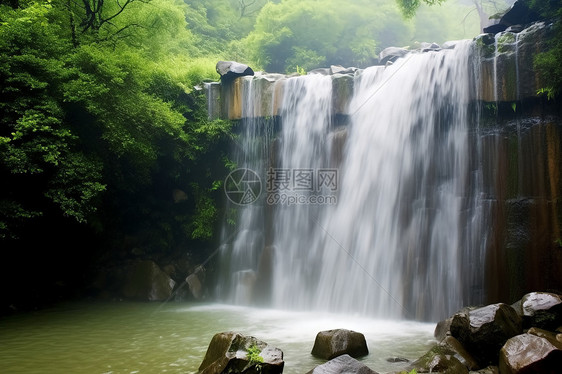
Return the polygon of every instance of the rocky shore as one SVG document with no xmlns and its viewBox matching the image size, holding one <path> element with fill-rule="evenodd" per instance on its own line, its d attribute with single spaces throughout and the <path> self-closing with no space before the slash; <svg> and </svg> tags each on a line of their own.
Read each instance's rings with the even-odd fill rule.
<svg viewBox="0 0 562 374">
<path fill-rule="evenodd" d="M 438 342 L 427 353 L 409 365 L 406 371 L 393 372 L 388 374 L 412 373 L 473 374 L 553 374 L 562 372 L 562 295 L 544 292 L 533 292 L 525 295 L 522 299 L 511 305 L 501 303 L 463 308 L 448 318 L 436 324 L 434 336 Z M 284 366 L 283 351 L 257 339 L 234 332 L 225 332 L 214 335 L 197 374 L 243 373 L 248 374 L 282 374 Z M 311 370 L 306 374 L 377 374 L 375 370 L 361 363 L 360 358 L 369 354 L 365 338 L 362 333 L 341 329 L 318 332 L 311 354 L 328 361 Z M 390 358 L 389 360 L 406 360 L 399 358 Z M 307 372 L 308 368 L 303 368 L 303 373 Z"/>
</svg>

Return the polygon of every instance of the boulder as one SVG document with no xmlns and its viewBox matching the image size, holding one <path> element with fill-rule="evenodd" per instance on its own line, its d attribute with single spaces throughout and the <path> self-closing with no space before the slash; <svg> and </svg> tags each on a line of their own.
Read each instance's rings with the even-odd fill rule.
<svg viewBox="0 0 562 374">
<path fill-rule="evenodd" d="M 453 317 L 450 329 L 451 333 L 478 362 L 481 367 L 487 366 L 491 364 L 496 364 L 499 356 L 499 351 L 508 339 L 521 333 L 522 331 L 522 325 L 521 318 L 512 307 L 506 304 L 499 303 L 457 313 Z"/>
<path fill-rule="evenodd" d="M 494 24 L 484 28 L 483 31 L 484 33 L 495 34 L 506 30 L 507 27 L 504 25 L 499 23 L 495 23 L 497 24 Z"/>
<path fill-rule="evenodd" d="M 316 367 L 312 370 L 306 374 L 377 374 L 377 373 L 365 365 L 348 355 L 344 354 L 333 359 L 323 364 Z"/>
<path fill-rule="evenodd" d="M 332 75 L 335 74 L 353 74 L 359 69 L 354 67 L 349 67 L 347 68 L 340 65 L 331 65 L 330 68 L 330 72 Z"/>
<path fill-rule="evenodd" d="M 562 349 L 562 334 L 558 333 L 559 334 L 549 331 L 534 327 L 528 330 L 527 333 L 547 339 L 550 343 L 557 347 L 557 348 Z"/>
<path fill-rule="evenodd" d="M 407 372 L 414 369 L 419 373 L 425 373 L 429 372 L 434 373 L 444 373 L 457 374 L 468 373 L 468 369 L 454 356 L 455 352 L 445 345 L 436 345 L 424 355 L 407 367 Z"/>
<path fill-rule="evenodd" d="M 205 270 L 202 266 L 198 266 L 193 273 L 188 276 L 185 280 L 188 285 L 191 295 L 196 299 L 201 299 L 203 296 L 203 284 L 205 277 Z"/>
<path fill-rule="evenodd" d="M 381 65 L 386 65 L 387 62 L 393 62 L 409 53 L 408 49 L 403 48 L 393 47 L 388 47 L 386 48 L 380 52 L 379 56 L 379 60 Z"/>
<path fill-rule="evenodd" d="M 365 338 L 363 334 L 354 331 L 343 329 L 336 329 L 332 330 L 324 331 L 318 333 L 311 353 L 313 356 L 329 360 L 341 355 L 347 354 L 355 358 L 367 355 L 368 354 L 368 350 Z"/>
<path fill-rule="evenodd" d="M 441 48 L 439 44 L 435 43 L 422 42 L 421 44 L 420 42 L 420 50 L 423 52 L 433 51 L 437 51 L 441 50 Z"/>
<path fill-rule="evenodd" d="M 453 318 L 451 317 L 437 323 L 436 327 L 434 331 L 434 337 L 438 340 L 436 341 L 441 341 L 446 338 L 444 337 L 450 336 L 450 328 Z"/>
<path fill-rule="evenodd" d="M 519 374 L 534 373 L 549 374 L 560 373 L 562 370 L 562 350 L 551 344 L 547 339 L 531 334 L 521 334 L 509 339 L 500 351 L 499 369 L 501 374 Z"/>
<path fill-rule="evenodd" d="M 254 337 L 244 335 L 234 332 L 222 332 L 214 335 L 209 345 L 204 358 L 199 368 L 198 374 L 217 374 L 233 372 L 247 374 L 279 374 L 283 372 L 284 363 L 283 358 L 283 352 Z M 259 360 L 252 360 L 251 350 L 259 350 Z"/>
<path fill-rule="evenodd" d="M 147 301 L 161 301 L 166 300 L 171 296 L 175 283 L 157 264 L 152 261 L 147 260 L 136 262 L 128 267 L 125 276 L 125 282 L 122 288 L 122 293 L 125 298 Z"/>
<path fill-rule="evenodd" d="M 218 61 L 216 65 L 216 70 L 220 77 L 222 82 L 225 83 L 229 82 L 241 76 L 254 76 L 254 71 L 247 65 L 243 64 L 233 61 Z"/>
<path fill-rule="evenodd" d="M 407 362 L 411 361 L 406 358 L 400 357 L 390 357 L 386 359 L 387 362 L 396 363 Z"/>
<path fill-rule="evenodd" d="M 553 331 L 562 324 L 562 297 L 558 294 L 542 292 L 532 292 L 523 296 L 519 305 L 520 309 L 516 311 L 523 317 L 523 328 L 536 327 Z"/>
<path fill-rule="evenodd" d="M 507 29 L 508 27 L 516 25 L 523 25 L 538 21 L 540 18 L 539 14 L 529 9 L 529 7 L 522 1 L 516 1 L 512 6 L 500 19 L 498 23 L 485 28 L 482 30 L 486 33 L 496 33 L 501 32 Z"/>
<path fill-rule="evenodd" d="M 428 367 L 430 373 L 453 374 L 468 374 L 468 369 L 456 358 L 452 356 L 448 355 L 435 355 L 429 364 Z"/>
<path fill-rule="evenodd" d="M 466 350 L 458 340 L 451 336 L 447 336 L 440 344 L 442 346 L 447 348 L 453 352 L 453 356 L 461 362 L 465 366 L 470 370 L 478 370 L 480 367 L 477 362 Z"/>
</svg>

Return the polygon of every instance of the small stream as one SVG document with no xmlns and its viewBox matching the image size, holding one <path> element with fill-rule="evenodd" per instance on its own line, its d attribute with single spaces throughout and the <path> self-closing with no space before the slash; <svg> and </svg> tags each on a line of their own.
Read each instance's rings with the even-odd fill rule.
<svg viewBox="0 0 562 374">
<path fill-rule="evenodd" d="M 145 373 L 196 373 L 212 337 L 216 332 L 235 331 L 254 336 L 284 351 L 286 374 L 302 374 L 324 362 L 309 355 L 317 332 L 337 328 L 347 328 L 364 334 L 370 351 L 361 361 L 376 371 L 385 372 L 404 369 L 405 364 L 386 362 L 389 357 L 402 357 L 413 360 L 425 353 L 434 342 L 433 335 L 435 324 L 404 321 L 379 320 L 343 315 L 288 311 L 210 304 L 169 303 L 165 304 L 120 302 L 108 303 L 91 302 L 63 304 L 46 310 L 0 318 L 0 373 L 9 374 L 54 373 L 90 374 Z"/>
</svg>

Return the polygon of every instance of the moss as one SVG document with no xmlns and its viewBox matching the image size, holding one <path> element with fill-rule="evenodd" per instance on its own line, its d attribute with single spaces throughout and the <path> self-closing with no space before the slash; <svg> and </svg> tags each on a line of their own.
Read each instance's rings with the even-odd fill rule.
<svg viewBox="0 0 562 374">
<path fill-rule="evenodd" d="M 260 356 L 261 352 L 261 348 L 260 350 L 255 344 L 250 346 L 247 350 L 247 354 L 250 364 L 256 364 L 263 363 L 264 359 Z"/>
</svg>

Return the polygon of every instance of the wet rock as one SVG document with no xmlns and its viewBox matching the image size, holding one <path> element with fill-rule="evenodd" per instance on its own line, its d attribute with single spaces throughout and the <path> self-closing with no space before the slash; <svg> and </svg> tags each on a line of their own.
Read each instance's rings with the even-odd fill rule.
<svg viewBox="0 0 562 374">
<path fill-rule="evenodd" d="M 496 33 L 501 32 L 505 30 L 509 27 L 514 25 L 518 25 L 527 24 L 538 21 L 540 17 L 537 13 L 529 9 L 527 5 L 522 1 L 516 1 L 510 9 L 502 16 L 497 24 L 484 28 L 484 33 Z"/>
<path fill-rule="evenodd" d="M 198 374 L 214 374 L 229 373 L 233 372 L 247 374 L 278 374 L 282 373 L 284 365 L 283 356 L 283 352 L 254 337 L 248 336 L 233 332 L 222 332 L 214 335 L 210 343 L 204 358 L 199 368 Z M 248 350 L 255 347 L 260 350 L 259 357 L 262 358 L 258 361 L 252 361 Z"/>
<path fill-rule="evenodd" d="M 517 24 L 519 25 L 514 25 L 510 26 L 505 30 L 508 32 L 515 33 L 519 33 L 524 29 L 523 25 Z"/>
<path fill-rule="evenodd" d="M 423 52 L 434 51 L 438 51 L 442 48 L 438 45 L 440 44 L 434 43 L 433 43 L 424 42 L 420 43 L 420 50 Z"/>
<path fill-rule="evenodd" d="M 203 284 L 205 277 L 205 270 L 202 266 L 198 266 L 193 273 L 188 276 L 185 280 L 187 282 L 191 295 L 196 299 L 201 299 L 203 296 Z"/>
<path fill-rule="evenodd" d="M 405 362 L 409 362 L 409 360 L 405 358 L 399 357 L 391 357 L 386 359 L 387 362 L 396 363 Z"/>
<path fill-rule="evenodd" d="M 484 28 L 483 31 L 485 33 L 495 34 L 506 30 L 507 27 L 504 25 L 497 23 Z"/>
<path fill-rule="evenodd" d="M 248 65 L 242 64 L 235 61 L 218 61 L 216 65 L 216 71 L 220 76 L 222 82 L 226 83 L 231 81 L 238 77 L 243 76 L 253 76 L 254 72 Z"/>
<path fill-rule="evenodd" d="M 339 114 L 349 114 L 349 103 L 353 95 L 354 84 L 354 80 L 353 76 L 346 74 L 342 74 L 338 73 L 332 76 L 332 106 L 334 113 Z"/>
<path fill-rule="evenodd" d="M 313 356 L 325 359 L 331 359 L 344 354 L 347 354 L 355 358 L 367 355 L 368 354 L 368 350 L 365 338 L 363 334 L 354 331 L 343 329 L 335 329 L 333 330 L 323 331 L 318 333 L 311 353 Z"/>
<path fill-rule="evenodd" d="M 379 60 L 381 65 L 385 65 L 388 62 L 393 62 L 409 53 L 407 49 L 395 47 L 388 47 L 386 48 L 380 52 L 379 56 Z"/>
<path fill-rule="evenodd" d="M 530 334 L 521 334 L 508 340 L 501 350 L 500 354 L 499 369 L 501 374 L 521 374 L 532 373 L 551 374 L 560 373 L 562 369 L 562 351 L 552 344 L 546 339 Z"/>
<path fill-rule="evenodd" d="M 522 333 L 521 318 L 512 307 L 506 304 L 500 303 L 477 308 L 473 310 L 456 313 L 453 317 L 450 329 L 452 336 L 456 338 L 477 361 L 481 367 L 497 363 L 499 355 L 499 351 L 508 339 Z"/>
<path fill-rule="evenodd" d="M 130 299 L 150 301 L 162 301 L 168 299 L 171 295 L 176 282 L 170 278 L 168 274 L 161 270 L 157 264 L 152 261 L 147 260 L 134 263 L 128 267 L 125 278 L 125 282 L 122 289 L 123 296 Z"/>
<path fill-rule="evenodd" d="M 323 364 L 316 367 L 312 370 L 306 374 L 378 374 L 368 367 L 347 354 L 344 354 L 333 359 Z"/>
<path fill-rule="evenodd" d="M 313 74 L 330 75 L 331 73 L 331 69 L 329 68 L 316 68 L 318 69 L 314 69 L 308 72 L 307 71 L 307 75 Z"/>
<path fill-rule="evenodd" d="M 474 371 L 470 371 L 469 374 L 499 374 L 499 368 L 496 366 L 489 366 L 485 368 L 480 370 Z"/>
<path fill-rule="evenodd" d="M 446 336 L 450 336 L 450 328 L 453 318 L 451 317 L 437 323 L 436 327 L 434 331 L 434 336 L 438 341 L 442 341 Z"/>
<path fill-rule="evenodd" d="M 533 292 L 525 295 L 521 300 L 519 312 L 523 319 L 523 328 L 536 327 L 548 330 L 554 330 L 562 324 L 562 296 L 553 293 L 539 292 Z"/>
<path fill-rule="evenodd" d="M 476 360 L 466 350 L 463 346 L 458 340 L 451 336 L 447 336 L 440 344 L 440 345 L 445 347 L 454 352 L 453 356 L 461 362 L 465 366 L 470 370 L 478 370 L 480 367 Z"/>
<path fill-rule="evenodd" d="M 459 374 L 468 373 L 468 369 L 456 358 L 452 356 L 446 355 L 436 355 L 428 365 L 429 371 L 431 373 L 454 374 Z"/>
<path fill-rule="evenodd" d="M 416 360 L 410 365 L 408 366 L 407 371 L 414 369 L 419 372 L 424 372 L 429 370 L 429 365 L 432 361 L 435 356 L 442 355 L 444 356 L 447 355 L 451 356 L 455 353 L 446 346 L 437 345 L 434 346 L 427 352 L 422 356 Z"/>
<path fill-rule="evenodd" d="M 419 373 L 436 373 L 459 374 L 468 373 L 468 369 L 454 356 L 455 352 L 448 347 L 440 345 L 437 345 L 417 360 L 412 363 L 406 370 L 408 372 L 414 368 Z"/>
<path fill-rule="evenodd" d="M 539 53 L 547 51 L 549 48 L 548 40 L 553 37 L 553 30 L 551 25 L 548 25 L 543 22 L 538 22 L 525 29 L 518 34 L 518 65 L 520 81 L 519 84 L 519 98 L 534 97 L 537 91 L 540 87 L 544 87 L 548 83 L 541 80 L 534 67 L 534 62 L 535 56 Z"/>
<path fill-rule="evenodd" d="M 354 67 L 349 67 L 347 68 L 340 65 L 331 65 L 330 68 L 330 72 L 332 75 L 335 74 L 353 74 L 359 69 Z"/>
<path fill-rule="evenodd" d="M 538 328 L 534 327 L 527 331 L 527 333 L 547 339 L 550 343 L 557 347 L 557 348 L 562 349 L 562 334 L 553 332 Z"/>
</svg>

